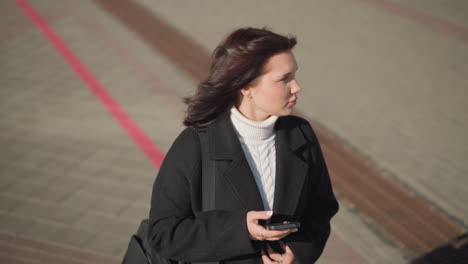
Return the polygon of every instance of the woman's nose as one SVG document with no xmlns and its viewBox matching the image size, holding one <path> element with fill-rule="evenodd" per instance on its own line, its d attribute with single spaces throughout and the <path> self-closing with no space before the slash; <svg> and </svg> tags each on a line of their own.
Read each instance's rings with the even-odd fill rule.
<svg viewBox="0 0 468 264">
<path fill-rule="evenodd" d="M 299 84 L 296 80 L 293 80 L 292 82 L 291 93 L 294 94 L 298 93 L 302 91 L 302 89 Z"/>
</svg>

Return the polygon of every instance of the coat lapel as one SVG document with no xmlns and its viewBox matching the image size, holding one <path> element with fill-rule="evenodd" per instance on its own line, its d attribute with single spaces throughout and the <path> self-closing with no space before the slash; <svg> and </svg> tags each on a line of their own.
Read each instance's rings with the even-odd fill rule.
<svg viewBox="0 0 468 264">
<path fill-rule="evenodd" d="M 256 184 L 255 179 L 242 149 L 238 138 L 228 112 L 214 123 L 208 127 L 208 133 L 210 153 L 210 158 L 214 160 L 225 160 L 230 161 L 223 173 L 223 176 L 231 186 L 233 190 L 246 209 L 260 211 L 264 210 L 261 196 Z"/>
<path fill-rule="evenodd" d="M 289 128 L 286 122 L 285 118 L 279 118 L 275 127 L 276 131 L 276 180 L 275 187 L 274 210 L 275 214 L 287 216 L 293 216 L 295 212 L 303 187 L 304 181 L 309 170 L 309 165 L 299 156 L 300 150 L 307 142 L 307 141 L 303 134 L 297 126 Z"/>
<path fill-rule="evenodd" d="M 214 160 L 226 160 L 230 162 L 224 171 L 223 176 L 232 187 L 234 192 L 247 210 L 264 210 L 260 193 L 249 165 L 242 149 L 234 127 L 230 119 L 229 111 L 212 124 L 208 126 L 208 133 L 210 154 L 210 158 Z M 285 118 L 279 118 L 275 126 L 276 140 L 276 176 L 274 206 L 274 213 L 284 215 L 292 216 L 294 214 L 308 170 L 309 165 L 296 155 L 295 151 L 301 148 L 307 141 L 298 127 L 289 128 Z"/>
</svg>

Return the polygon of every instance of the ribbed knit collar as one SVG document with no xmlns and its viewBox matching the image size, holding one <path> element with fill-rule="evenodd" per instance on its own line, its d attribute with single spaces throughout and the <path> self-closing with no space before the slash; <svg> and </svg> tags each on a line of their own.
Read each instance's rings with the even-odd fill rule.
<svg viewBox="0 0 468 264">
<path fill-rule="evenodd" d="M 277 122 L 278 116 L 273 115 L 262 121 L 256 121 L 249 119 L 239 112 L 237 108 L 233 106 L 231 109 L 230 117 L 234 126 L 237 130 L 237 134 L 246 140 L 264 140 L 270 137 L 274 134 L 274 127 L 276 120 Z"/>
</svg>

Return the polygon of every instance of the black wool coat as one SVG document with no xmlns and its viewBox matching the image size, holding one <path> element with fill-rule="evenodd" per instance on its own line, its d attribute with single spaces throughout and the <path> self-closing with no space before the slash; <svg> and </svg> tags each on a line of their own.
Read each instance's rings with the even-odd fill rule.
<svg viewBox="0 0 468 264">
<path fill-rule="evenodd" d="M 154 183 L 151 203 L 149 232 L 148 236 L 150 244 L 160 255 L 173 260 L 197 262 L 210 261 L 219 261 L 223 263 L 248 264 L 262 263 L 260 249 L 265 242 L 251 240 L 247 230 L 246 215 L 249 210 L 264 211 L 263 203 L 254 178 L 235 131 L 228 112 L 206 127 L 209 146 L 209 158 L 215 160 L 217 164 L 215 192 L 216 200 L 214 210 L 202 212 L 201 150 L 200 141 L 196 131 L 189 127 L 182 131 L 173 144 L 167 154 Z M 275 125 L 276 141 L 276 173 L 275 194 L 273 211 L 278 221 L 299 221 L 301 225 L 299 231 L 281 239 L 289 245 L 299 264 L 312 264 L 320 257 L 330 233 L 330 220 L 338 210 L 338 204 L 333 193 L 328 172 L 316 135 L 307 120 L 294 116 L 279 117 Z"/>
</svg>

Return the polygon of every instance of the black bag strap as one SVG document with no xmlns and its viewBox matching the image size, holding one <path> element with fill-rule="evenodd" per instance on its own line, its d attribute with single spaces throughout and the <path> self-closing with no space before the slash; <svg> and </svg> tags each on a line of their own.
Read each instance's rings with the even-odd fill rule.
<svg viewBox="0 0 468 264">
<path fill-rule="evenodd" d="M 209 148 L 208 137 L 207 132 L 205 128 L 194 128 L 197 133 L 199 137 L 200 141 L 201 151 L 202 173 L 202 210 L 207 211 L 215 209 L 215 189 L 216 179 L 215 175 L 216 171 L 216 165 L 214 161 L 210 159 L 209 154 L 210 153 Z"/>
<path fill-rule="evenodd" d="M 216 162 L 210 159 L 210 155 L 208 138 L 208 134 L 206 128 L 202 127 L 192 127 L 197 133 L 199 137 L 200 141 L 202 173 L 202 211 L 207 211 L 215 209 L 215 200 L 216 168 Z M 195 262 L 191 264 L 217 264 L 220 262 Z"/>
</svg>

